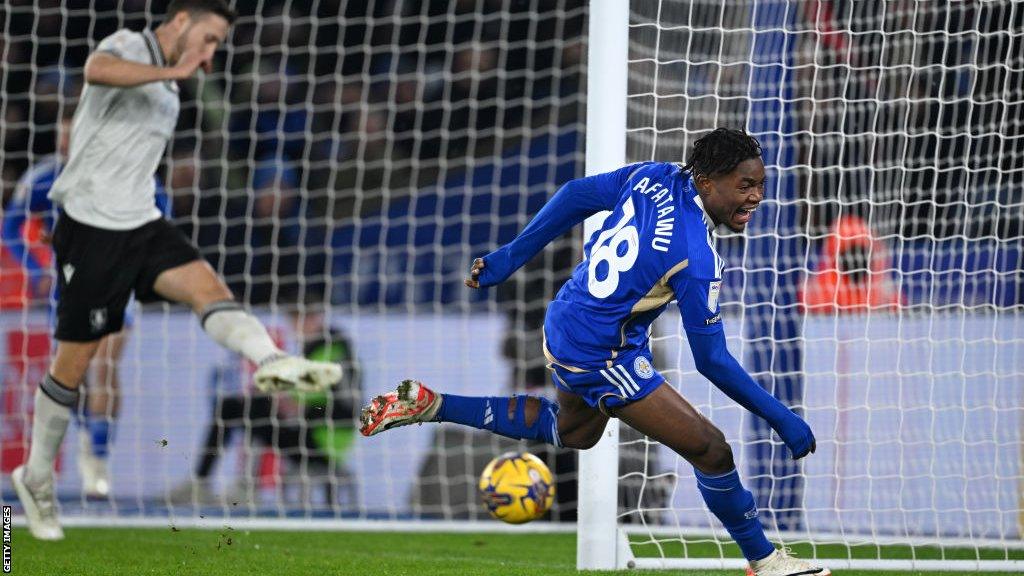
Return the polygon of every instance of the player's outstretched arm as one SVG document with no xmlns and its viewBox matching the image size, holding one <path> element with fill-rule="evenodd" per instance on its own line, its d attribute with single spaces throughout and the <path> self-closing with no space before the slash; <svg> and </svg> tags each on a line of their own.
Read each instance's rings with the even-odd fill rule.
<svg viewBox="0 0 1024 576">
<path fill-rule="evenodd" d="M 211 68 L 212 63 L 196 50 L 184 53 L 174 66 L 164 67 L 140 63 L 120 58 L 108 52 L 98 52 L 91 55 L 86 63 L 84 74 L 86 82 L 93 84 L 120 87 L 132 87 L 153 82 L 186 79 L 192 76 L 201 65 L 208 72 Z"/>
<path fill-rule="evenodd" d="M 697 370 L 727 395 L 749 411 L 765 419 L 779 435 L 789 448 L 796 460 L 816 451 L 816 443 L 813 433 L 805 421 L 756 383 L 728 351 L 723 330 L 710 333 L 686 332 Z"/>
<path fill-rule="evenodd" d="M 637 167 L 636 163 L 615 171 L 569 181 L 551 198 L 524 229 L 512 242 L 485 256 L 475 260 L 466 285 L 472 288 L 485 288 L 501 283 L 527 262 L 550 242 L 595 213 L 612 209 L 617 205 L 623 186 Z"/>
</svg>

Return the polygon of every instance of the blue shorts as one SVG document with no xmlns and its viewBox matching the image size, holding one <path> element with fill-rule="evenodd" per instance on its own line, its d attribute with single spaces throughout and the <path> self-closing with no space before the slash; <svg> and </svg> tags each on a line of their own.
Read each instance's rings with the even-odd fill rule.
<svg viewBox="0 0 1024 576">
<path fill-rule="evenodd" d="M 654 368 L 650 351 L 645 349 L 617 359 L 610 368 L 594 371 L 584 371 L 577 368 L 570 368 L 555 362 L 548 364 L 555 387 L 580 396 L 591 406 L 611 416 L 610 409 L 621 407 L 646 397 L 667 380 Z"/>
</svg>

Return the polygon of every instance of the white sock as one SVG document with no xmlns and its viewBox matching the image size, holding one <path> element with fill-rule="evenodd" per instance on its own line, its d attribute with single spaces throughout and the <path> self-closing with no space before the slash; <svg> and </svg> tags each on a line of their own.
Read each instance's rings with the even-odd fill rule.
<svg viewBox="0 0 1024 576">
<path fill-rule="evenodd" d="M 242 306 L 232 301 L 224 301 L 211 304 L 201 314 L 202 327 L 211 338 L 221 345 L 243 356 L 258 365 L 272 358 L 285 355 L 283 351 L 277 347 L 263 325 L 255 316 L 244 310 Z"/>
<path fill-rule="evenodd" d="M 51 480 L 54 463 L 56 459 L 71 416 L 71 408 L 77 406 L 79 394 L 77 389 L 69 389 L 58 383 L 48 373 L 35 393 L 35 403 L 30 452 L 26 467 L 26 483 L 37 486 Z"/>
</svg>

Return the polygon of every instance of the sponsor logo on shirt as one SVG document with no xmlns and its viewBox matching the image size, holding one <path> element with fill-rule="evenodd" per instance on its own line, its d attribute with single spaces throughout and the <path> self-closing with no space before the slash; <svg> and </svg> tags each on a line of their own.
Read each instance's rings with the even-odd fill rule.
<svg viewBox="0 0 1024 576">
<path fill-rule="evenodd" d="M 712 317 L 705 320 L 705 324 L 709 326 L 720 322 L 721 320 L 721 314 L 717 314 Z"/>
</svg>

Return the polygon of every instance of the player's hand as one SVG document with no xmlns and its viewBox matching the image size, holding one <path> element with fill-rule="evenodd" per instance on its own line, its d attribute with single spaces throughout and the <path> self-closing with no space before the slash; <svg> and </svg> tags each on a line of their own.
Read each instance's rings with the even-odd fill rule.
<svg viewBox="0 0 1024 576">
<path fill-rule="evenodd" d="M 790 450 L 794 459 L 800 459 L 816 451 L 816 440 L 810 427 L 802 418 L 795 414 L 783 425 L 776 428 L 776 431 Z"/>
<path fill-rule="evenodd" d="M 470 271 L 470 275 L 464 282 L 466 286 L 476 289 L 481 288 L 486 288 L 497 285 L 508 279 L 517 268 L 511 261 L 508 251 L 507 245 L 480 258 L 475 259 Z"/>
<path fill-rule="evenodd" d="M 170 69 L 171 74 L 169 79 L 178 80 L 184 80 L 193 76 L 197 70 L 201 67 L 207 72 L 212 71 L 212 62 L 198 50 L 186 50 L 179 58 L 178 62 Z"/>
<path fill-rule="evenodd" d="M 485 266 L 484 260 L 481 258 L 476 258 L 474 261 L 470 271 L 470 276 L 464 280 L 464 284 L 468 287 L 475 289 L 479 289 L 480 287 L 479 277 L 481 272 Z"/>
</svg>

